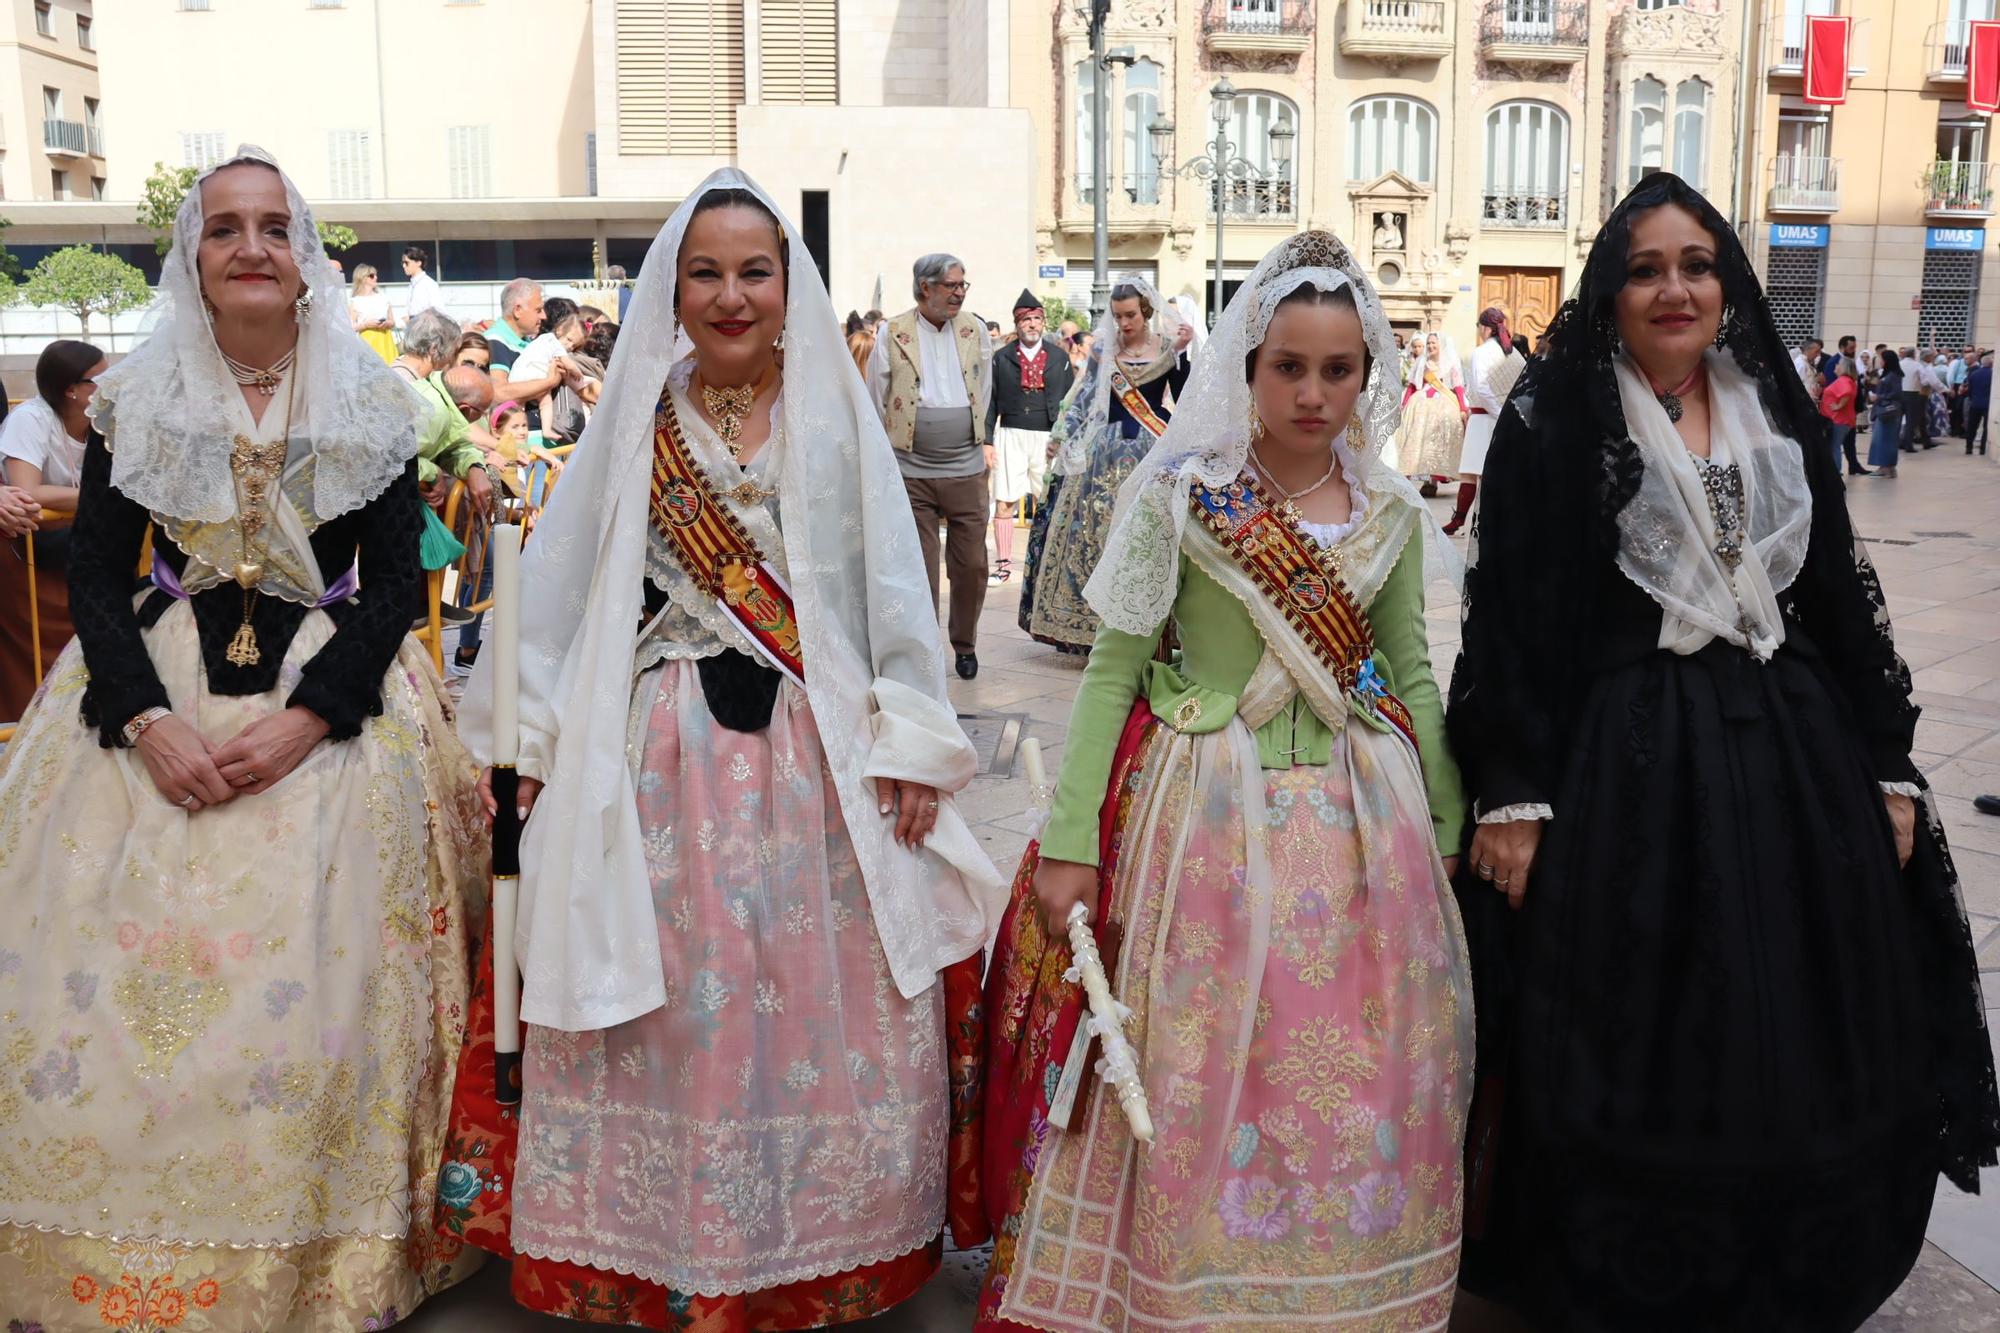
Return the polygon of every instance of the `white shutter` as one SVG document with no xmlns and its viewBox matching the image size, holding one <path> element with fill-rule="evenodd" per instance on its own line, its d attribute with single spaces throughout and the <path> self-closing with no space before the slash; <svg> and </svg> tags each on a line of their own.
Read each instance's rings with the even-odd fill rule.
<svg viewBox="0 0 2000 1333">
<path fill-rule="evenodd" d="M 491 165 L 491 126 L 456 126 L 447 128 L 450 198 L 483 198 L 492 196 Z"/>
<path fill-rule="evenodd" d="M 328 133 L 329 152 L 328 197 L 338 199 L 364 199 L 373 197 L 372 146 L 372 132 L 367 130 L 333 130 Z"/>
<path fill-rule="evenodd" d="M 662 155 L 670 152 L 669 137 L 666 0 L 611 0 L 615 4 L 616 58 L 616 98 L 619 153 L 630 155 Z"/>
<path fill-rule="evenodd" d="M 759 13 L 760 99 L 767 103 L 833 105 L 838 103 L 838 0 L 763 0 Z"/>
<path fill-rule="evenodd" d="M 667 0 L 667 76 L 670 151 L 678 155 L 732 155 L 736 149 L 735 110 L 744 101 L 744 33 L 742 0 Z"/>
<path fill-rule="evenodd" d="M 223 160 L 224 154 L 223 142 L 224 136 L 222 131 L 203 131 L 199 132 L 181 132 L 182 166 L 203 170 Z"/>
</svg>

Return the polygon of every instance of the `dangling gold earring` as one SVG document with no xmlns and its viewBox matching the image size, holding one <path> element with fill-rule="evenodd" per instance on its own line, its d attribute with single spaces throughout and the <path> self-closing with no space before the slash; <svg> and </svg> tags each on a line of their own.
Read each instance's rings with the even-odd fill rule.
<svg viewBox="0 0 2000 1333">
<path fill-rule="evenodd" d="M 778 336 L 773 344 L 774 351 L 781 352 L 785 349 L 785 339 L 782 327 Z"/>
<path fill-rule="evenodd" d="M 313 295 L 309 287 L 302 290 L 294 303 L 295 319 L 302 323 L 309 315 L 313 301 Z"/>
<path fill-rule="evenodd" d="M 218 315 L 217 308 L 204 290 L 201 294 L 202 304 L 206 314 L 211 321 Z"/>
<path fill-rule="evenodd" d="M 1249 439 L 1254 442 L 1261 439 L 1265 431 L 1265 426 L 1253 402 L 1249 409 Z"/>
</svg>

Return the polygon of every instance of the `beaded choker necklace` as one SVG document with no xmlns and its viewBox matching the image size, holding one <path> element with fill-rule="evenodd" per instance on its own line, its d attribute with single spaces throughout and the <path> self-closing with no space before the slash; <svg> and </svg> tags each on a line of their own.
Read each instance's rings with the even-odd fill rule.
<svg viewBox="0 0 2000 1333">
<path fill-rule="evenodd" d="M 266 399 L 274 396 L 276 389 L 296 358 L 297 343 L 268 368 L 255 368 L 235 359 L 226 352 L 222 352 L 223 359 L 235 381 L 240 385 L 255 387 Z"/>
</svg>

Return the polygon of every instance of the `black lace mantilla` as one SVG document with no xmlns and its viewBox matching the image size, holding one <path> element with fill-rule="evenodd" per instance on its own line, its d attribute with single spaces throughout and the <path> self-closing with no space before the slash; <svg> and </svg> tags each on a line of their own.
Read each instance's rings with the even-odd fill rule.
<svg viewBox="0 0 2000 1333">
<path fill-rule="evenodd" d="M 308 708 L 328 723 L 330 740 L 356 737 L 367 719 L 381 713 L 381 683 L 418 609 L 424 585 L 419 556 L 423 512 L 413 459 L 403 474 L 366 505 L 321 525 L 310 538 L 313 551 L 329 585 L 359 559 L 362 585 L 353 600 L 326 608 L 337 630 L 302 668 L 303 676 L 287 703 Z M 71 611 L 91 679 L 81 704 L 83 721 L 99 729 L 101 745 L 121 745 L 123 725 L 139 711 L 170 704 L 140 632 L 158 620 L 173 600 L 156 589 L 134 608 L 134 595 L 148 584 L 133 574 L 150 526 L 155 559 L 182 574 L 187 557 L 145 511 L 110 485 L 111 457 L 101 437 L 93 434 L 86 449 L 70 562 Z M 262 655 L 257 665 L 239 666 L 228 662 L 225 649 L 243 620 L 244 593 L 232 582 L 198 592 L 190 599 L 201 645 L 206 689 L 217 695 L 246 696 L 276 688 L 285 655 L 309 608 L 273 597 L 256 597 L 251 616 Z"/>
</svg>

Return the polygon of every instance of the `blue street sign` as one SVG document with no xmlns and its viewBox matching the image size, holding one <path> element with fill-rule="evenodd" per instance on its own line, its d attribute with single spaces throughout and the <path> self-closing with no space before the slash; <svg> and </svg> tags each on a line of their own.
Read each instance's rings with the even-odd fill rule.
<svg viewBox="0 0 2000 1333">
<path fill-rule="evenodd" d="M 1823 249 L 1828 247 L 1830 236 L 1830 224 L 1795 224 L 1771 223 L 1769 243 L 1772 248 L 1804 248 Z"/>
<path fill-rule="evenodd" d="M 1976 252 L 1983 249 L 1985 234 L 1984 228 L 1957 228 L 1931 227 L 1926 230 L 1926 250 L 1972 251 Z"/>
<path fill-rule="evenodd" d="M 1062 263 L 1044 264 L 1039 266 L 1039 278 L 1044 279 L 1063 279 L 1066 275 L 1066 265 Z"/>
</svg>

